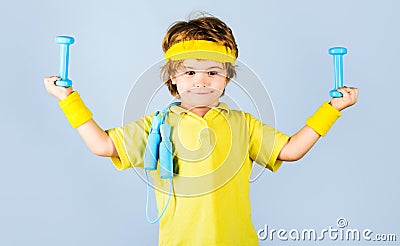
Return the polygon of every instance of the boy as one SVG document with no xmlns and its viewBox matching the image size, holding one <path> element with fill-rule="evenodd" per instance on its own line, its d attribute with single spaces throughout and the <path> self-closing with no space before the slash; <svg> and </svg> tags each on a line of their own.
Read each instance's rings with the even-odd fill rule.
<svg viewBox="0 0 400 246">
<path fill-rule="evenodd" d="M 172 200 L 168 200 L 168 182 L 160 178 L 159 169 L 149 172 L 154 181 L 156 195 L 159 212 L 168 205 L 160 222 L 159 245 L 258 245 L 258 239 L 251 221 L 249 194 L 250 187 L 248 181 L 253 161 L 273 171 L 277 170 L 283 161 L 296 161 L 303 157 L 321 136 L 325 135 L 336 119 L 341 115 L 339 111 L 356 103 L 358 92 L 356 88 L 339 88 L 344 97 L 332 99 L 330 103 L 324 103 L 316 113 L 306 121 L 306 125 L 298 132 L 290 137 L 264 124 L 249 114 L 238 110 L 230 110 L 226 104 L 218 102 L 227 84 L 235 74 L 234 62 L 238 56 L 238 50 L 232 31 L 224 22 L 214 17 L 203 17 L 187 21 L 177 22 L 170 27 L 161 45 L 165 53 L 166 64 L 162 69 L 164 81 L 172 95 L 180 99 L 180 105 L 174 105 L 168 108 L 166 120 L 172 127 L 171 137 L 173 145 L 174 169 Z M 49 93 L 60 99 L 59 103 L 71 124 L 75 127 L 91 151 L 97 155 L 109 157 L 118 169 L 125 169 L 131 167 L 143 167 L 147 141 L 152 124 L 152 115 L 146 116 L 121 128 L 116 128 L 105 131 L 98 126 L 77 93 L 70 88 L 58 87 L 54 84 L 58 77 L 53 76 L 44 79 L 45 87 Z"/>
</svg>

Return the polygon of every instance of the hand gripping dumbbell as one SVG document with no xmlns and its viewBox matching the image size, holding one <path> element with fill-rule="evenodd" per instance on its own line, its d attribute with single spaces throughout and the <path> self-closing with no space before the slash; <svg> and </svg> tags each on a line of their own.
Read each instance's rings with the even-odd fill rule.
<svg viewBox="0 0 400 246">
<path fill-rule="evenodd" d="M 68 87 L 72 86 L 72 82 L 68 77 L 69 56 L 69 46 L 75 42 L 73 41 L 75 41 L 73 37 L 65 36 L 57 36 L 56 39 L 56 43 L 60 44 L 59 72 L 58 76 L 62 79 L 57 81 L 56 80 L 56 85 L 59 86 Z"/>
<path fill-rule="evenodd" d="M 343 55 L 347 54 L 347 49 L 343 47 L 334 47 L 329 49 L 328 53 L 333 56 L 334 68 L 334 89 L 330 91 L 330 96 L 334 98 L 338 98 L 343 96 L 342 93 L 337 90 L 339 88 L 343 87 Z"/>
</svg>

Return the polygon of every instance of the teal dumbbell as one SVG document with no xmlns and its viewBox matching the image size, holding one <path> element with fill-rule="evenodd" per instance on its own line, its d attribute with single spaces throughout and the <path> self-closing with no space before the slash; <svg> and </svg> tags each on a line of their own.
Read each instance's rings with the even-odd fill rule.
<svg viewBox="0 0 400 246">
<path fill-rule="evenodd" d="M 328 53 L 333 56 L 334 68 L 334 89 L 330 91 L 330 96 L 334 98 L 339 98 L 343 96 L 341 92 L 338 91 L 338 87 L 339 88 L 343 87 L 343 55 L 347 54 L 347 49 L 343 47 L 334 47 L 329 49 Z"/>
<path fill-rule="evenodd" d="M 68 77 L 69 56 L 69 46 L 75 42 L 73 41 L 75 41 L 73 37 L 65 36 L 57 36 L 56 39 L 56 43 L 60 44 L 60 49 L 59 68 L 59 72 L 58 76 L 62 79 L 55 82 L 57 86 L 68 87 L 72 86 L 72 82 Z"/>
</svg>

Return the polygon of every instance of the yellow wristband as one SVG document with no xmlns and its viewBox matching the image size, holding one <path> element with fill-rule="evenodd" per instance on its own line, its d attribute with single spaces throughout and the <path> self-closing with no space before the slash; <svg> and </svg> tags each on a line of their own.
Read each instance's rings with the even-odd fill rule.
<svg viewBox="0 0 400 246">
<path fill-rule="evenodd" d="M 306 124 L 319 134 L 322 136 L 325 136 L 331 127 L 334 123 L 341 115 L 340 111 L 339 111 L 326 102 L 324 102 L 321 106 L 311 117 L 307 119 Z"/>
<path fill-rule="evenodd" d="M 80 126 L 85 123 L 92 118 L 92 114 L 88 108 L 86 106 L 78 93 L 74 91 L 64 99 L 59 101 L 59 105 L 60 107 L 63 111 L 69 122 L 73 128 L 76 128 Z"/>
</svg>

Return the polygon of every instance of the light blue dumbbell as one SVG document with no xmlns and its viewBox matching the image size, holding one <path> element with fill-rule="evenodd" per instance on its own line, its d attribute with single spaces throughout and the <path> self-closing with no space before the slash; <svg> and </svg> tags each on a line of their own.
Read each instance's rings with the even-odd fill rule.
<svg viewBox="0 0 400 246">
<path fill-rule="evenodd" d="M 62 79 L 57 81 L 56 80 L 56 85 L 59 86 L 68 87 L 72 86 L 72 82 L 68 77 L 69 56 L 69 46 L 75 42 L 73 41 L 75 41 L 73 37 L 65 36 L 57 36 L 56 39 L 56 43 L 60 44 L 59 72 L 58 76 Z"/>
<path fill-rule="evenodd" d="M 341 92 L 337 91 L 337 89 L 343 87 L 343 55 L 347 54 L 347 49 L 343 47 L 334 47 L 329 49 L 328 54 L 333 55 L 334 69 L 334 89 L 330 91 L 330 96 L 334 98 L 339 98 L 343 96 Z"/>
</svg>

